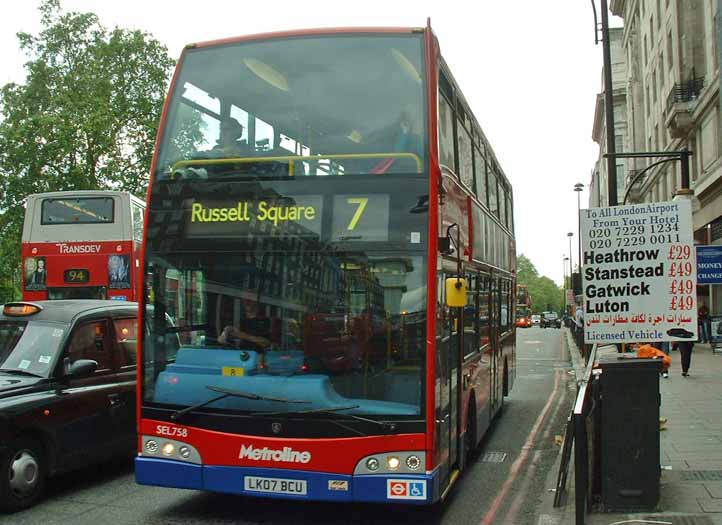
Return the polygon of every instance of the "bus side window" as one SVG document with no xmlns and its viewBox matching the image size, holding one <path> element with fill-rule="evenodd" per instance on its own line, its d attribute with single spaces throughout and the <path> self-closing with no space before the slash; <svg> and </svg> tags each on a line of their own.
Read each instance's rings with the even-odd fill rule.
<svg viewBox="0 0 722 525">
<path fill-rule="evenodd" d="M 143 239 L 143 209 L 139 206 L 132 204 L 132 232 L 133 240 L 142 243 Z"/>
</svg>

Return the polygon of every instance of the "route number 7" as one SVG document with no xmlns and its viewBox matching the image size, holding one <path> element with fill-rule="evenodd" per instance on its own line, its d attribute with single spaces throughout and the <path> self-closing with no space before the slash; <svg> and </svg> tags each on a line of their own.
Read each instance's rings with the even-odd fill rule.
<svg viewBox="0 0 722 525">
<path fill-rule="evenodd" d="M 347 228 L 348 231 L 351 231 L 355 229 L 368 203 L 369 198 L 348 198 L 347 201 L 350 204 L 354 204 L 358 206 Z"/>
</svg>

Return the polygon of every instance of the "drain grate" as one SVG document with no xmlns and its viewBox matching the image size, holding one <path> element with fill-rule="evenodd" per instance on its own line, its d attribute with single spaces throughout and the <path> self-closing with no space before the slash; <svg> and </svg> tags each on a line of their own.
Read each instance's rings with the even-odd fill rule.
<svg viewBox="0 0 722 525">
<path fill-rule="evenodd" d="M 683 481 L 722 481 L 722 471 L 718 470 L 701 470 L 699 471 L 680 471 L 680 479 Z"/>
<path fill-rule="evenodd" d="M 686 516 L 680 515 L 658 515 L 654 516 L 646 516 L 642 519 L 652 522 L 667 523 L 672 523 L 675 525 L 714 525 L 714 522 L 708 516 L 694 516 L 690 515 Z"/>
<path fill-rule="evenodd" d="M 507 453 L 496 451 L 492 452 L 485 452 L 480 461 L 484 462 L 495 463 L 500 463 L 504 461 L 507 455 Z"/>
</svg>

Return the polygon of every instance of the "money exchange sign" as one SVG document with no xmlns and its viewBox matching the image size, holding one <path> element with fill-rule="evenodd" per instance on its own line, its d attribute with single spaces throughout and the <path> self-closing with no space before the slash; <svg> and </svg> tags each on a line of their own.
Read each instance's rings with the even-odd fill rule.
<svg viewBox="0 0 722 525">
<path fill-rule="evenodd" d="M 697 336 L 696 276 L 695 253 L 693 242 L 691 204 L 687 201 L 678 201 L 581 210 L 585 343 L 608 343 L 694 340 Z"/>
</svg>

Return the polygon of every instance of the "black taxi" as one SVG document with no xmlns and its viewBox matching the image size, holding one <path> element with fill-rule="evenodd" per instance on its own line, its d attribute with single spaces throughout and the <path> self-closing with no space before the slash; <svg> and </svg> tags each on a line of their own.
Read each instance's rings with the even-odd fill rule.
<svg viewBox="0 0 722 525">
<path fill-rule="evenodd" d="M 51 301 L 9 303 L 2 306 L 0 317 L 0 510 L 16 511 L 34 504 L 43 494 L 46 479 L 52 475 L 122 455 L 132 455 L 136 447 L 136 428 L 135 411 L 137 304 L 129 302 L 90 300 L 59 300 Z"/>
</svg>

